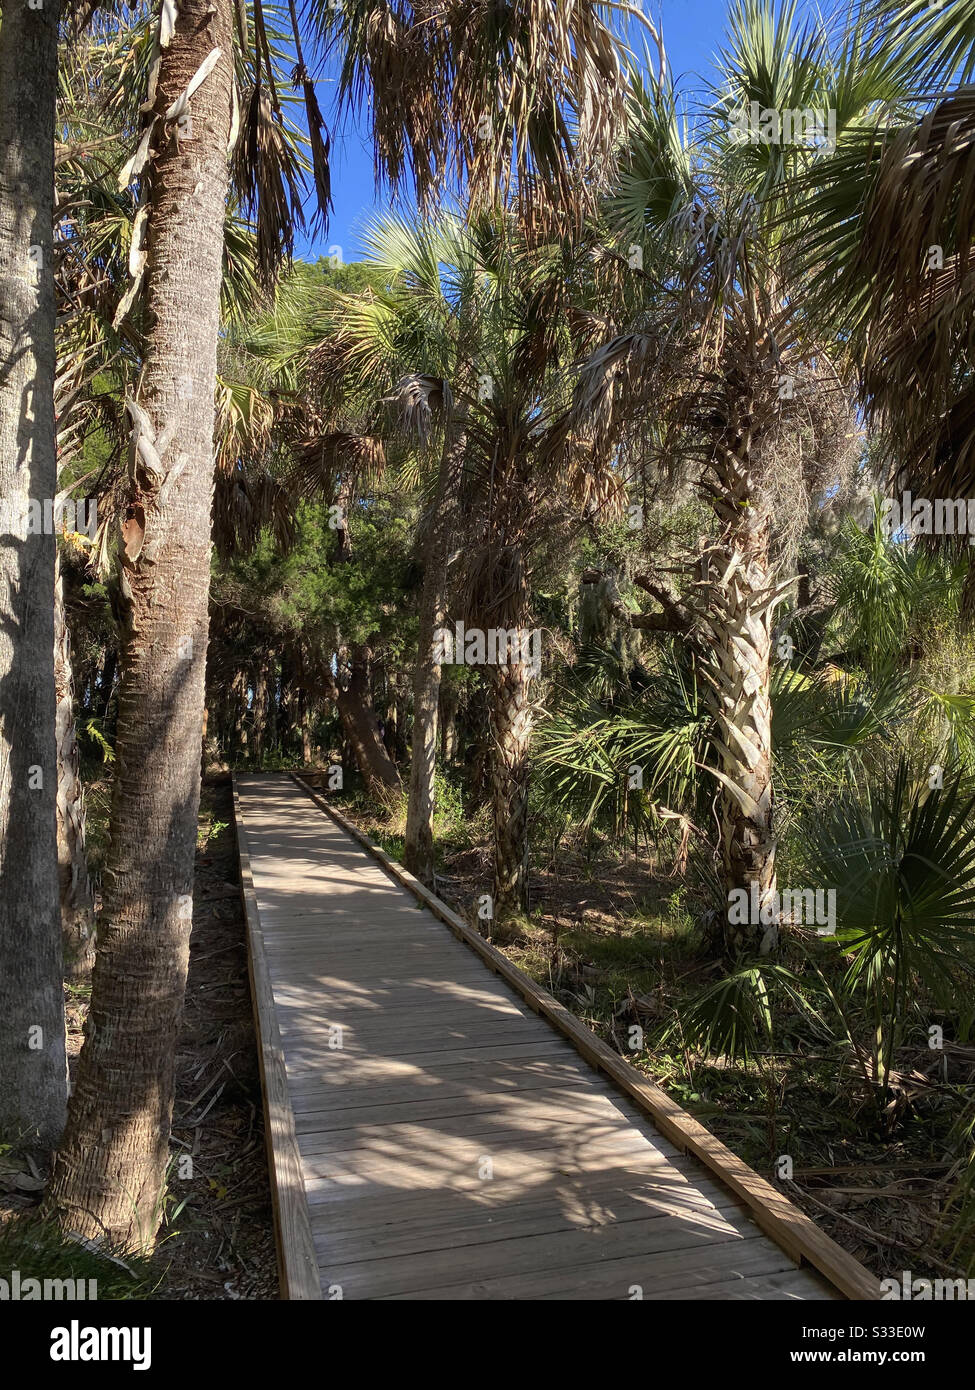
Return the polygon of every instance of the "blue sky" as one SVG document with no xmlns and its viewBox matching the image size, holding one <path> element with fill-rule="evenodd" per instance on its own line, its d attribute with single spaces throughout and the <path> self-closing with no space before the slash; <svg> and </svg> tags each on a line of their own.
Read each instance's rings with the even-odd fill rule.
<svg viewBox="0 0 975 1390">
<path fill-rule="evenodd" d="M 329 252 L 329 246 L 339 245 L 345 262 L 355 260 L 361 253 L 358 231 L 378 205 L 375 198 L 371 149 L 362 128 L 350 123 L 345 130 L 336 130 L 333 123 L 332 171 L 334 208 L 327 235 L 299 238 L 296 245 L 296 256 L 312 260 Z M 672 68 L 677 75 L 686 74 L 685 86 L 694 86 L 693 75 L 706 72 L 712 55 L 722 42 L 727 5 L 726 0 L 645 0 L 645 7 L 654 18 L 662 18 L 665 42 Z M 335 82 L 328 80 L 330 70 L 326 70 L 318 88 L 320 104 L 327 117 L 331 109 Z"/>
</svg>

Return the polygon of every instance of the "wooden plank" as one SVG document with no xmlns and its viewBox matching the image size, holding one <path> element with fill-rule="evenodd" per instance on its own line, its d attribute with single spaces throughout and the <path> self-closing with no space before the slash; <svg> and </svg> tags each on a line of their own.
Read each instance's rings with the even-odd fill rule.
<svg viewBox="0 0 975 1390">
<path fill-rule="evenodd" d="M 638 1288 L 644 1299 L 659 1299 L 666 1294 L 685 1299 L 704 1298 L 709 1285 L 723 1280 L 730 1287 L 744 1287 L 746 1282 L 766 1274 L 798 1272 L 779 1247 L 758 1235 L 750 1239 L 668 1252 L 665 1270 L 653 1272 L 638 1256 L 520 1274 L 505 1274 L 492 1278 L 473 1277 L 468 1285 L 425 1286 L 388 1296 L 393 1300 L 513 1300 L 632 1301 Z M 809 1281 L 812 1276 L 806 1273 L 800 1276 Z"/>
<path fill-rule="evenodd" d="M 694 1293 L 694 1301 L 798 1301 L 830 1301 L 840 1298 L 839 1291 L 824 1282 L 821 1287 L 810 1289 L 803 1271 L 792 1268 L 784 1271 L 713 1283 Z M 655 1299 L 663 1301 L 688 1298 L 687 1290 L 666 1289 L 653 1294 Z"/>
<path fill-rule="evenodd" d="M 452 1284 L 468 1288 L 475 1268 L 477 1283 L 523 1279 L 545 1280 L 553 1269 L 573 1270 L 580 1285 L 603 1263 L 627 1261 L 615 1271 L 620 1298 L 640 1276 L 670 1268 L 676 1251 L 699 1249 L 713 1251 L 724 1244 L 737 1247 L 762 1237 L 757 1233 L 748 1238 L 723 1221 L 719 1212 L 675 1216 L 660 1216 L 611 1224 L 600 1228 L 581 1228 L 520 1236 L 478 1246 L 476 1262 L 459 1263 L 449 1248 L 368 1261 L 323 1260 L 323 1281 L 341 1285 L 347 1296 L 355 1297 L 356 1288 L 368 1288 L 370 1298 L 390 1297 L 408 1291 L 449 1288 Z"/>
<path fill-rule="evenodd" d="M 524 1211 L 557 1208 L 571 1225 L 600 1225 L 612 1220 L 621 1203 L 643 1202 L 650 1211 L 666 1203 L 672 1210 L 690 1207 L 725 1207 L 724 1218 L 741 1229 L 744 1222 L 752 1225 L 743 1208 L 731 1206 L 737 1199 L 713 1179 L 701 1178 L 696 1160 L 644 1162 L 635 1169 L 625 1163 L 598 1174 L 556 1173 L 546 1185 L 526 1191 L 513 1184 L 488 1183 L 466 1193 L 464 1220 L 499 1228 Z M 458 1219 L 455 1201 L 445 1202 L 439 1190 L 379 1194 L 371 1190 L 349 1196 L 339 1206 L 313 1208 L 311 1219 L 315 1238 L 393 1235 L 414 1231 L 421 1241 L 426 1234 L 454 1227 Z"/>
<path fill-rule="evenodd" d="M 369 1231 L 358 1225 L 340 1234 L 323 1226 L 315 1232 L 316 1250 L 331 1267 L 343 1261 L 365 1262 L 428 1254 L 435 1251 L 478 1249 L 482 1246 L 530 1237 L 580 1231 L 590 1232 L 595 1244 L 603 1231 L 635 1221 L 644 1222 L 661 1219 L 722 1221 L 738 1211 L 737 1200 L 723 1188 L 717 1205 L 704 1199 L 689 1183 L 681 1192 L 672 1191 L 652 1197 L 613 1192 L 613 1200 L 592 1213 L 567 1211 L 554 1197 L 507 1205 L 499 1210 L 476 1208 L 459 1215 L 454 1209 L 440 1210 L 436 1219 L 392 1221 Z M 649 1240 L 641 1243 L 641 1252 L 654 1242 L 652 1227 Z"/>
<path fill-rule="evenodd" d="M 264 1103 L 266 1144 L 274 1215 L 281 1295 L 287 1300 L 320 1300 L 322 1296 L 318 1263 L 313 1243 L 301 1161 L 290 1100 L 286 1068 L 277 1027 L 274 999 L 264 955 L 263 939 L 236 779 L 232 783 L 243 905 L 247 927 L 249 970 Z"/>
<path fill-rule="evenodd" d="M 519 1101 L 521 1108 L 530 1106 L 539 1094 L 544 1101 L 555 1101 L 574 1106 L 606 1098 L 601 1091 L 567 1087 L 554 1090 L 547 1084 L 543 1090 L 519 1086 L 514 1092 L 487 1091 L 479 1087 L 476 1092 L 447 1098 L 433 1098 L 418 1095 L 404 1101 L 400 1095 L 386 1103 L 337 1109 L 332 1106 L 325 1110 L 296 1114 L 297 1133 L 323 1133 L 374 1125 L 394 1125 L 403 1121 L 420 1122 L 484 1113 L 498 1114 L 505 1096 Z"/>
<path fill-rule="evenodd" d="M 571 1128 L 575 1133 L 564 1149 L 567 1157 L 580 1141 L 589 1144 L 610 1136 L 621 1142 L 646 1143 L 646 1135 L 636 1127 L 625 1123 L 604 1096 L 594 1096 L 560 1103 L 537 1103 L 515 1114 L 495 1109 L 439 1118 L 426 1122 L 407 1117 L 394 1123 L 380 1123 L 326 1131 L 303 1130 L 298 1139 L 303 1156 L 348 1153 L 376 1148 L 391 1153 L 407 1148 L 435 1143 L 442 1152 L 448 1152 L 452 1139 L 462 1143 L 472 1139 L 486 1153 L 520 1145 L 543 1134 L 551 1134 L 555 1126 Z"/>
<path fill-rule="evenodd" d="M 373 1179 L 388 1187 L 461 1188 L 484 1185 L 484 1161 L 490 1159 L 493 1171 L 490 1181 L 522 1180 L 527 1187 L 538 1185 L 558 1171 L 601 1172 L 618 1160 L 650 1162 L 645 1136 L 633 1130 L 625 1137 L 611 1131 L 586 1137 L 585 1146 L 573 1150 L 554 1142 L 550 1133 L 542 1132 L 503 1144 L 475 1134 L 424 1144 L 421 1136 L 392 1136 L 377 1143 L 321 1153 L 304 1153 L 304 1139 L 299 1139 L 309 1199 L 319 1183 L 358 1183 Z M 670 1156 L 657 1150 L 657 1156 L 665 1162 Z"/>
<path fill-rule="evenodd" d="M 850 1299 L 879 1300 L 879 1281 L 781 1193 L 753 1170 L 670 1097 L 606 1045 L 551 995 L 544 991 L 417 880 L 376 846 L 324 799 L 293 774 L 293 779 L 305 794 L 378 861 L 387 873 L 428 907 L 533 1007 L 574 1043 L 583 1056 L 628 1094 L 679 1149 L 693 1154 L 723 1181 L 749 1208 L 757 1224 L 795 1260 L 811 1263 Z"/>
<path fill-rule="evenodd" d="M 332 1085 L 326 1087 L 314 1079 L 293 1080 L 291 1086 L 292 1102 L 296 1115 L 323 1103 L 334 1113 L 343 1113 L 353 1107 L 376 1105 L 393 1102 L 416 1103 L 435 1097 L 453 1098 L 479 1094 L 573 1084 L 594 1091 L 596 1079 L 591 1071 L 579 1073 L 573 1065 L 575 1058 L 535 1059 L 528 1068 L 507 1062 L 478 1065 L 444 1063 L 436 1077 L 411 1072 L 397 1079 L 380 1078 L 370 1084 L 346 1087 L 338 1094 Z"/>
<path fill-rule="evenodd" d="M 322 1066 L 328 1065 L 350 1084 L 360 1084 L 355 1068 L 374 1075 L 387 1067 L 391 1075 L 397 1063 L 405 1073 L 418 1070 L 433 1070 L 447 1064 L 444 1059 L 449 1057 L 451 1066 L 475 1064 L 479 1062 L 500 1059 L 528 1060 L 540 1056 L 558 1056 L 566 1046 L 560 1039 L 550 1041 L 520 1042 L 459 1048 L 446 1053 L 435 1051 L 413 1052 L 385 1059 L 377 1052 L 335 1053 L 315 1059 L 302 1054 L 299 1045 L 284 1049 L 288 1062 L 289 1076 L 298 1076 L 315 1072 L 323 1076 Z M 347 1062 L 347 1066 L 336 1066 L 335 1058 Z"/>
<path fill-rule="evenodd" d="M 380 1055 L 391 1057 L 423 1053 L 434 1054 L 452 1052 L 458 1048 L 476 1048 L 524 1039 L 542 1041 L 546 1034 L 535 1019 L 532 1024 L 520 1019 L 509 1022 L 495 1024 L 490 1037 L 485 1036 L 484 1026 L 479 1020 L 473 1024 L 446 1024 L 439 1028 L 434 1020 L 402 1030 L 387 1025 L 374 1028 L 349 1024 L 342 1025 L 342 1047 L 335 1047 L 336 1060 L 363 1055 Z M 281 1026 L 281 1036 L 286 1052 L 293 1047 L 303 1045 L 326 1049 L 333 1035 L 328 1024 L 313 1026 L 306 1023 L 295 1023 L 290 1026 Z"/>
<path fill-rule="evenodd" d="M 607 1140 L 589 1145 L 585 1154 L 567 1154 L 565 1148 L 554 1146 L 550 1136 L 538 1136 L 506 1149 L 484 1153 L 484 1147 L 471 1140 L 465 1145 L 453 1145 L 449 1153 L 432 1147 L 403 1153 L 377 1152 L 312 1156 L 304 1161 L 306 1195 L 310 1206 L 329 1200 L 341 1200 L 343 1194 L 356 1196 L 370 1187 L 376 1191 L 442 1192 L 446 1202 L 458 1193 L 482 1195 L 486 1184 L 482 1159 L 492 1158 L 491 1190 L 508 1186 L 512 1196 L 524 1194 L 569 1173 L 585 1178 L 618 1170 L 642 1172 L 667 1164 L 672 1157 L 662 1151 L 651 1150 L 645 1142 Z"/>
</svg>

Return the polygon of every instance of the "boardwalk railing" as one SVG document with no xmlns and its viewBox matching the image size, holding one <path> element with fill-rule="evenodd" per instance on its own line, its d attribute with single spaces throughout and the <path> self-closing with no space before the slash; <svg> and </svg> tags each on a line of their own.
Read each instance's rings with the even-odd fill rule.
<svg viewBox="0 0 975 1390">
<path fill-rule="evenodd" d="M 434 913 L 446 926 L 519 994 L 529 1007 L 568 1039 L 587 1062 L 629 1097 L 675 1147 L 699 1160 L 744 1206 L 754 1221 L 796 1264 L 810 1264 L 847 1298 L 872 1301 L 880 1298 L 879 1281 L 776 1188 L 759 1175 L 661 1089 L 595 1035 L 564 1006 L 515 965 L 404 868 L 388 856 L 298 774 L 291 773 L 293 780 L 331 819 L 381 865 L 388 875 Z M 298 1254 L 302 1266 L 309 1257 L 305 1246 Z M 293 1170 L 290 1149 L 287 1159 L 288 1181 Z M 244 870 L 244 850 L 242 845 L 242 879 Z M 289 1294 L 294 1298 L 316 1294 Z M 282 1106 L 290 1107 L 284 1094 Z M 294 1144 L 293 1122 L 290 1141 Z"/>
</svg>

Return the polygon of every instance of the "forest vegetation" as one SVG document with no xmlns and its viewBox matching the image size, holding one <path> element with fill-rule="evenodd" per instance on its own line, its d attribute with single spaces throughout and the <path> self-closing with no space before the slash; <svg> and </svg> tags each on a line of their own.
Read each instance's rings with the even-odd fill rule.
<svg viewBox="0 0 975 1390">
<path fill-rule="evenodd" d="M 300 770 L 378 843 L 874 1271 L 975 1277 L 975 511 L 975 4 L 871 0 L 816 11 L 793 0 L 732 0 L 706 77 L 676 75 L 650 8 L 585 0 L 308 0 L 162 0 L 162 5 L 4 0 L 0 12 L 0 1051 L 0 1264 L 29 1246 L 55 1270 L 90 1259 L 107 1297 L 274 1297 L 273 1255 L 232 825 L 231 772 Z M 338 122 L 355 117 L 369 133 L 383 207 L 365 219 L 357 260 L 330 244 L 330 144 Z M 757 114 L 803 113 L 803 138 L 746 125 Z M 334 111 L 320 98 L 326 62 L 336 74 Z M 37 523 L 36 500 L 58 503 L 53 527 Z"/>
</svg>

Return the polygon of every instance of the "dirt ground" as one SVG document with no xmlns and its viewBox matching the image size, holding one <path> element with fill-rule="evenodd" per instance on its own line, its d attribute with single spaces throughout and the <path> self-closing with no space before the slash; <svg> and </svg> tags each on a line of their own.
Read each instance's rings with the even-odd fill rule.
<svg viewBox="0 0 975 1390">
<path fill-rule="evenodd" d="M 203 788 L 187 995 L 176 1055 L 176 1092 L 171 1149 L 174 1157 L 160 1241 L 140 1281 L 155 1298 L 171 1300 L 277 1299 L 278 1287 L 258 1063 L 251 1009 L 244 916 L 241 904 L 229 775 L 208 779 Z M 40 1208 L 44 1174 L 25 1159 L 6 1154 L 0 1162 L 0 1221 L 32 1217 Z M 87 989 L 66 989 L 69 1065 L 78 1057 L 87 1007 Z"/>
</svg>

